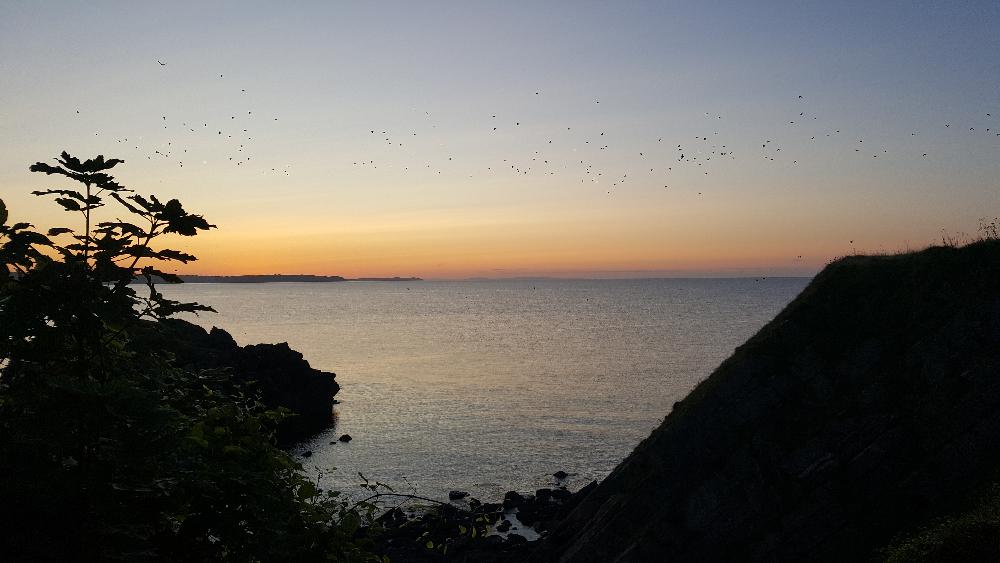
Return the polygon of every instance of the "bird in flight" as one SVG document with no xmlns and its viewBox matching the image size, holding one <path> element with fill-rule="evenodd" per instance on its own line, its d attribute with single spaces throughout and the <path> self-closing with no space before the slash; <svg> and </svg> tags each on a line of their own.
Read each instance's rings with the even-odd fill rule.
<svg viewBox="0 0 1000 563">
<path fill-rule="evenodd" d="M 161 66 L 166 66 L 166 63 L 165 63 L 161 61 L 157 60 L 158 64 Z"/>
</svg>

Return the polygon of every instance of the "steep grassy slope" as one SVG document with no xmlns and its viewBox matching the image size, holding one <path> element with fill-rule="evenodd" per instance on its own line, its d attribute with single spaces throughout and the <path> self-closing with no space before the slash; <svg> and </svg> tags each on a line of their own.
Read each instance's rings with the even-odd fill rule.
<svg viewBox="0 0 1000 563">
<path fill-rule="evenodd" d="M 995 239 L 959 248 L 936 248 L 899 256 L 843 258 L 829 265 L 784 311 L 739 349 L 672 411 L 665 420 L 553 533 L 539 559 L 575 563 L 622 561 L 862 561 L 871 559 L 896 536 L 958 507 L 974 491 L 987 489 L 1000 464 L 1000 243 Z"/>
</svg>

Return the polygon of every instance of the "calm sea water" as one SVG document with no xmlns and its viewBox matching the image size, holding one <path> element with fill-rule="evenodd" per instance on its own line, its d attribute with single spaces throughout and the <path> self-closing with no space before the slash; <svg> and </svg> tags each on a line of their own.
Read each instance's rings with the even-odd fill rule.
<svg viewBox="0 0 1000 563">
<path fill-rule="evenodd" d="M 191 284 L 163 289 L 167 296 L 212 305 L 220 312 L 193 319 L 201 325 L 225 327 L 240 343 L 287 342 L 317 368 L 335 372 L 341 385 L 336 426 L 295 450 L 314 452 L 304 466 L 327 486 L 358 492 L 359 472 L 404 491 L 444 499 L 451 488 L 465 490 L 482 499 L 498 499 L 506 489 L 530 491 L 553 483 L 552 472 L 566 470 L 571 489 L 606 476 L 662 419 L 678 401 L 746 339 L 777 314 L 809 281 L 801 278 L 762 279 L 568 280 L 519 281 L 286 283 L 270 284 Z M 350 444 L 329 443 L 344 432 L 355 438 Z"/>
</svg>

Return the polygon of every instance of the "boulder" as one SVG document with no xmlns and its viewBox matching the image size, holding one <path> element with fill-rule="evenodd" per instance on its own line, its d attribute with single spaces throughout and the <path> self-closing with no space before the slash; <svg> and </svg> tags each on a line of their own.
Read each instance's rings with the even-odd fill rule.
<svg viewBox="0 0 1000 563">
<path fill-rule="evenodd" d="M 524 503 L 517 510 L 516 515 L 519 521 L 525 526 L 529 527 L 538 520 L 538 512 L 532 504 Z"/>
<path fill-rule="evenodd" d="M 525 499 L 522 495 L 515 491 L 509 491 L 505 494 L 502 506 L 504 510 L 510 510 L 519 506 L 523 503 Z"/>
<path fill-rule="evenodd" d="M 551 490 L 550 494 L 553 499 L 559 501 L 564 501 L 570 498 L 573 494 L 565 487 L 558 487 L 558 488 Z"/>
<path fill-rule="evenodd" d="M 535 494 L 535 498 L 540 502 L 547 502 L 552 499 L 552 490 L 548 488 L 542 488 L 537 490 Z"/>
</svg>

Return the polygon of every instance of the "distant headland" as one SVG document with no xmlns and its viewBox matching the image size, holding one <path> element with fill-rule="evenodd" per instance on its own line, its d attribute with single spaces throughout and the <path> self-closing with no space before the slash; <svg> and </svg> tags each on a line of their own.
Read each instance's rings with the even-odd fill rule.
<svg viewBox="0 0 1000 563">
<path fill-rule="evenodd" d="M 345 278 L 341 276 L 299 275 L 271 274 L 273 275 L 247 275 L 225 276 L 191 275 L 184 275 L 180 278 L 186 283 L 265 283 L 288 282 L 333 282 L 356 281 L 423 281 L 419 277 L 379 277 Z"/>
</svg>

